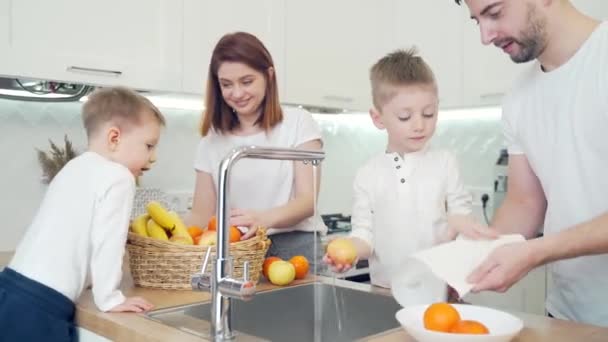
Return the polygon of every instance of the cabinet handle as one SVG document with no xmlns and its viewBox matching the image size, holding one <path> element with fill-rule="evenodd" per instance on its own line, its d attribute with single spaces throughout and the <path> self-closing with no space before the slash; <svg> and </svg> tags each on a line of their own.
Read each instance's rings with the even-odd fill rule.
<svg viewBox="0 0 608 342">
<path fill-rule="evenodd" d="M 74 66 L 70 66 L 65 69 L 69 72 L 86 74 L 102 76 L 115 77 L 119 77 L 123 74 L 122 73 L 121 71 L 112 70 L 108 70 L 92 68 Z"/>
<path fill-rule="evenodd" d="M 494 93 L 485 93 L 480 95 L 480 98 L 483 99 L 501 99 L 504 97 L 504 93 L 502 92 L 496 92 Z"/>
<path fill-rule="evenodd" d="M 334 95 L 326 95 L 322 97 L 324 100 L 341 102 L 348 103 L 349 103 L 353 102 L 353 98 L 351 97 L 340 96 Z"/>
</svg>

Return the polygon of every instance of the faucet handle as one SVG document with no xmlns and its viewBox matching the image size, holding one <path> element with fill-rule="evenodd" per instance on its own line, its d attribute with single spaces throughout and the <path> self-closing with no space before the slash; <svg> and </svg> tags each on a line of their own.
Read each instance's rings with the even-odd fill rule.
<svg viewBox="0 0 608 342">
<path fill-rule="evenodd" d="M 201 273 L 193 275 L 191 279 L 191 283 L 192 289 L 197 291 L 210 290 L 211 288 L 211 275 L 204 274 L 208 265 L 209 257 L 210 259 L 211 246 L 209 246 L 205 255 L 204 260 L 202 266 Z"/>
<path fill-rule="evenodd" d="M 206 270 L 210 256 L 211 248 L 211 246 L 210 245 L 207 249 L 202 265 L 201 274 L 204 274 Z"/>
</svg>

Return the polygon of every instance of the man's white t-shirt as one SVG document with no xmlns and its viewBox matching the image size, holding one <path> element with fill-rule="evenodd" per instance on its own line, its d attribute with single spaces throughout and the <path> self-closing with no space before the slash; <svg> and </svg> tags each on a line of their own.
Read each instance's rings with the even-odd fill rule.
<svg viewBox="0 0 608 342">
<path fill-rule="evenodd" d="M 369 261 L 371 284 L 383 287 L 393 287 L 395 278 L 400 282 L 399 286 L 419 289 L 417 295 L 424 295 L 431 286 L 425 283 L 430 271 L 410 260 L 411 254 L 433 246 L 445 240 L 447 235 L 447 214 L 471 214 L 471 194 L 465 190 L 456 158 L 449 151 L 426 148 L 420 151 L 406 154 L 402 157 L 396 153 L 383 153 L 372 158 L 358 170 L 354 183 L 354 200 L 352 212 L 352 236 L 364 240 L 371 246 L 373 251 Z M 443 283 L 443 295 L 446 288 Z"/>
<path fill-rule="evenodd" d="M 300 109 L 283 107 L 283 120 L 267 133 L 263 132 L 247 136 L 238 136 L 230 134 L 218 134 L 212 130 L 200 140 L 197 151 L 194 166 L 196 170 L 211 173 L 216 189 L 218 182 L 218 172 L 220 163 L 234 148 L 245 146 L 295 148 L 304 143 L 317 139 L 322 140 L 320 130 L 310 113 Z M 262 210 L 280 206 L 285 204 L 294 197 L 294 161 L 257 159 L 245 158 L 235 163 L 231 171 L 229 182 L 228 206 L 232 208 Z M 320 231 L 324 233 L 327 229 L 318 214 L 317 217 L 310 217 L 291 227 L 278 229 L 269 227 L 268 234 L 273 234 L 294 231 Z"/>
<path fill-rule="evenodd" d="M 94 152 L 86 152 L 67 163 L 51 182 L 37 213 L 17 248 L 9 267 L 21 274 L 60 292 L 72 301 L 76 301 L 88 283 L 92 282 L 93 299 L 100 311 L 106 311 L 123 302 L 126 298 L 118 288 L 122 277 L 122 265 L 128 231 L 129 220 L 135 192 L 135 178 L 125 166 L 111 161 Z"/>
<path fill-rule="evenodd" d="M 542 186 L 547 200 L 547 209 L 544 224 L 544 233 L 548 235 L 557 233 L 579 223 L 587 221 L 608 211 L 608 22 L 603 22 L 593 33 L 572 58 L 563 65 L 550 72 L 543 72 L 538 61 L 519 80 L 505 100 L 503 118 L 505 137 L 510 155 L 525 155 Z M 548 288 L 547 309 L 554 316 L 592 324 L 608 326 L 608 254 L 557 261 L 548 265 L 552 282 Z"/>
</svg>

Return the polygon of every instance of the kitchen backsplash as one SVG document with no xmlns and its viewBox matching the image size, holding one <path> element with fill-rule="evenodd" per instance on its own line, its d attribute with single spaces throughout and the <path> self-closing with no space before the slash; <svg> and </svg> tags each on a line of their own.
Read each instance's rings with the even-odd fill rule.
<svg viewBox="0 0 608 342">
<path fill-rule="evenodd" d="M 0 99 L 0 154 L 4 161 L 1 168 L 0 187 L 0 216 L 3 220 L 0 242 L 0 251 L 13 250 L 27 227 L 38 206 L 46 188 L 41 182 L 41 169 L 38 163 L 35 148 L 49 150 L 49 139 L 61 144 L 66 134 L 80 153 L 86 148 L 86 140 L 80 117 L 81 103 L 57 103 L 25 102 Z M 352 181 L 358 166 L 375 153 L 384 149 L 386 140 L 385 133 L 375 128 L 366 112 L 349 114 L 313 114 L 322 130 L 327 156 L 323 166 L 319 209 L 321 213 L 350 213 Z M 477 198 L 482 191 L 491 194 L 494 177 L 494 165 L 502 145 L 499 108 L 481 108 L 477 109 L 442 112 L 435 137 L 432 143 L 436 146 L 450 148 L 459 156 L 465 182 Z M 194 182 L 193 159 L 199 137 L 197 132 L 200 110 L 161 108 L 168 120 L 160 142 L 157 163 L 141 180 L 141 186 L 159 188 L 167 192 L 185 194 L 192 191 Z"/>
</svg>

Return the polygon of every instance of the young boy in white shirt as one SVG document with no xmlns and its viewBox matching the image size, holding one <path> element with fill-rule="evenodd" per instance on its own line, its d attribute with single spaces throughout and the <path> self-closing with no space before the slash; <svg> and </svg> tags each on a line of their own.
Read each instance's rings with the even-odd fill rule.
<svg viewBox="0 0 608 342">
<path fill-rule="evenodd" d="M 371 159 L 358 170 L 354 183 L 354 202 L 352 212 L 352 231 L 349 238 L 355 246 L 358 259 L 369 259 L 370 277 L 373 285 L 389 288 L 393 286 L 420 287 L 420 296 L 417 300 L 424 301 L 424 287 L 429 293 L 431 274 L 410 260 L 409 256 L 413 253 L 453 239 L 460 233 L 475 238 L 496 236 L 491 230 L 475 221 L 471 216 L 471 196 L 464 188 L 456 159 L 449 151 L 432 149 L 428 144 L 435 130 L 438 110 L 438 89 L 433 72 L 413 48 L 408 51 L 398 50 L 383 57 L 372 67 L 370 75 L 374 108 L 369 111 L 374 124 L 377 128 L 388 131 L 388 143 L 385 151 Z M 326 255 L 324 259 L 335 271 L 342 272 L 350 269 L 353 265 L 337 264 Z M 448 287 L 443 282 L 439 286 L 441 298 L 427 298 L 431 300 L 445 299 Z"/>
<path fill-rule="evenodd" d="M 122 264 L 135 188 L 135 178 L 148 170 L 155 161 L 161 126 L 165 125 L 165 118 L 149 100 L 129 89 L 118 87 L 101 89 L 94 92 L 83 106 L 82 115 L 88 139 L 88 150 L 67 163 L 51 182 L 37 213 L 19 245 L 11 262 L 0 275 L 0 336 L 6 341 L 74 341 L 78 339 L 74 323 L 75 303 L 87 285 L 91 284 L 94 300 L 99 310 L 113 312 L 141 312 L 151 309 L 152 305 L 140 297 L 126 298 L 118 288 L 122 277 Z"/>
</svg>

